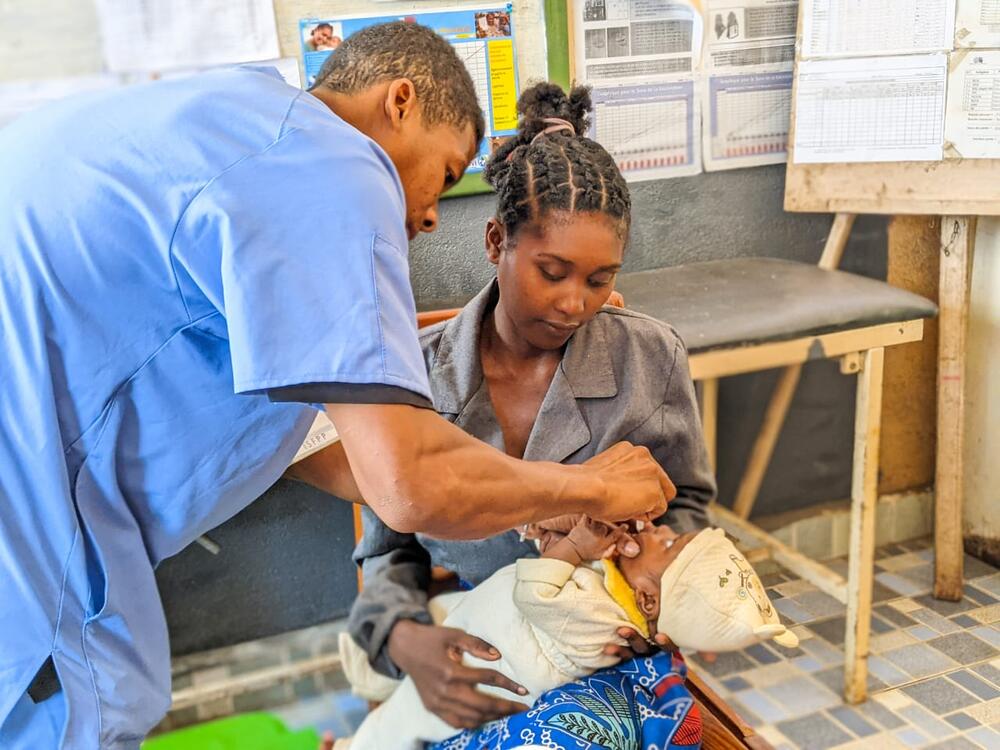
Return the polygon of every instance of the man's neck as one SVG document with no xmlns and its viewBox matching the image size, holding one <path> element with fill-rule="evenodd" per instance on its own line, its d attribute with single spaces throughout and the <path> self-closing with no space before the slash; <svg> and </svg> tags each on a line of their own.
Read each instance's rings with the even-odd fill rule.
<svg viewBox="0 0 1000 750">
<path fill-rule="evenodd" d="M 377 100 L 382 96 L 376 86 L 356 94 L 346 94 L 334 91 L 323 86 L 318 86 L 308 92 L 322 102 L 336 115 L 353 127 L 369 137 L 373 138 L 376 127 Z"/>
</svg>

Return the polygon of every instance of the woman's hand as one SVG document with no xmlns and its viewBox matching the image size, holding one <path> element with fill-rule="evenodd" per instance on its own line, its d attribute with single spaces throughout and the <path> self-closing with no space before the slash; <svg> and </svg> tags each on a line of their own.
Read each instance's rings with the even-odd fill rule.
<svg viewBox="0 0 1000 750">
<path fill-rule="evenodd" d="M 655 647 L 664 652 L 671 653 L 677 650 L 676 645 L 663 633 L 654 634 L 654 644 L 651 644 L 634 629 L 623 627 L 617 631 L 618 635 L 628 641 L 628 646 L 612 643 L 604 647 L 604 654 L 616 656 L 622 661 L 651 653 Z M 698 656 L 707 663 L 713 663 L 717 658 L 717 654 L 708 652 L 698 652 Z"/>
<path fill-rule="evenodd" d="M 657 633 L 654 637 L 654 645 L 649 642 L 634 629 L 622 626 L 616 633 L 628 642 L 627 646 L 614 643 L 609 644 L 603 648 L 606 655 L 616 656 L 622 661 L 649 654 L 656 648 L 669 653 L 677 649 L 665 634 Z"/>
<path fill-rule="evenodd" d="M 488 643 L 461 630 L 401 620 L 393 627 L 388 642 L 389 654 L 394 663 L 412 678 L 425 707 L 451 726 L 461 729 L 470 729 L 505 716 L 527 710 L 528 706 L 482 693 L 476 689 L 479 684 L 496 686 L 520 695 L 527 694 L 524 688 L 495 670 L 470 668 L 461 663 L 463 652 L 484 660 L 494 661 L 500 658 L 499 652 Z"/>
</svg>

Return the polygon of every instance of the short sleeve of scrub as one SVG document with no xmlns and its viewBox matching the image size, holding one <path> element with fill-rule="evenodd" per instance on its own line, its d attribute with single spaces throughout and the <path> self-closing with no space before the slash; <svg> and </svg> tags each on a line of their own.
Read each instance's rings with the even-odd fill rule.
<svg viewBox="0 0 1000 750">
<path fill-rule="evenodd" d="M 211 269 L 204 270 L 197 286 L 220 295 L 212 304 L 225 311 L 236 393 L 267 393 L 280 400 L 310 400 L 327 385 L 365 385 L 368 393 L 401 389 L 416 395 L 418 404 L 431 396 L 417 335 L 415 306 L 409 278 L 403 192 L 392 164 L 380 148 L 335 117 L 333 126 L 289 130 L 262 152 L 237 163 L 217 178 L 192 202 L 193 215 L 184 221 L 192 245 L 214 241 L 221 243 L 221 266 L 215 279 Z M 350 396 L 351 387 L 333 390 Z"/>
</svg>

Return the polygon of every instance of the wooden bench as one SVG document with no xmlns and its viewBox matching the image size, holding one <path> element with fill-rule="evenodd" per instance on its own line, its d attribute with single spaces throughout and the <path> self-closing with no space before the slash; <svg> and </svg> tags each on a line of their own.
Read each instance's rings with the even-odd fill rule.
<svg viewBox="0 0 1000 750">
<path fill-rule="evenodd" d="M 630 308 L 673 324 L 688 346 L 692 377 L 700 382 L 702 419 L 711 461 L 715 462 L 718 381 L 721 377 L 776 368 L 788 368 L 778 386 L 794 389 L 799 369 L 805 362 L 822 359 L 840 359 L 842 373 L 858 376 L 854 440 L 848 575 L 847 579 L 785 545 L 747 520 L 753 501 L 734 511 L 717 504 L 712 508 L 713 521 L 743 543 L 766 549 L 774 560 L 847 605 L 845 653 L 845 699 L 853 704 L 865 700 L 873 575 L 883 360 L 885 348 L 922 339 L 924 318 L 936 315 L 936 307 L 924 298 L 871 279 L 809 265 L 773 259 L 745 258 L 693 264 L 620 276 L 617 286 Z M 755 452 L 750 470 L 762 478 L 783 418 L 769 407 L 761 433 L 765 450 Z"/>
</svg>

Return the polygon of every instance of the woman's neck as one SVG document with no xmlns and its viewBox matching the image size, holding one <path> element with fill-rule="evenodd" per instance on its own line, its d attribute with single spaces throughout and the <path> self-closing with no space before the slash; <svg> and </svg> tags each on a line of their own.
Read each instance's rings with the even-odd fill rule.
<svg viewBox="0 0 1000 750">
<path fill-rule="evenodd" d="M 519 334 L 514 324 L 506 313 L 501 299 L 484 317 L 481 333 L 481 347 L 483 352 L 488 354 L 494 361 L 514 367 L 528 365 L 539 365 L 546 361 L 561 360 L 562 356 L 561 350 L 549 350 L 537 348 Z"/>
</svg>

